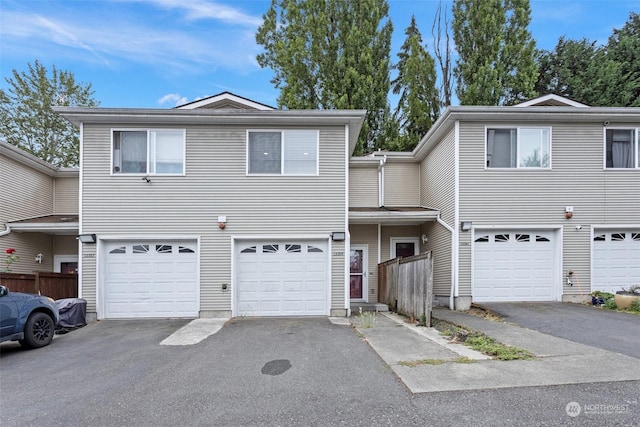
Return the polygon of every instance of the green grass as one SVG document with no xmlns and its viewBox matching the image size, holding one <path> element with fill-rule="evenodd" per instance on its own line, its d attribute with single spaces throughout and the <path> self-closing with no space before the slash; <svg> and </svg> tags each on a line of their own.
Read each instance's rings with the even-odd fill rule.
<svg viewBox="0 0 640 427">
<path fill-rule="evenodd" d="M 440 334 L 448 337 L 457 336 L 467 336 L 462 343 L 477 351 L 490 356 L 498 360 L 529 360 L 534 358 L 534 355 L 529 351 L 516 347 L 503 344 L 490 337 L 478 332 L 463 328 L 441 320 L 435 319 L 433 323 L 433 327 L 440 331 Z M 462 331 L 465 333 L 460 333 Z"/>
<path fill-rule="evenodd" d="M 418 359 L 420 360 L 406 361 L 402 361 L 398 362 L 398 365 L 402 366 L 411 367 L 416 367 L 422 365 L 438 365 L 446 363 L 446 360 L 440 359 Z"/>
</svg>

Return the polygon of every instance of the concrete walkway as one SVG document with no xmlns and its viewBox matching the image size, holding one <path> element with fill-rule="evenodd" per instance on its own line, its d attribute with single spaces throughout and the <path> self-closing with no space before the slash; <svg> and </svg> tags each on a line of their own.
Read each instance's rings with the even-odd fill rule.
<svg viewBox="0 0 640 427">
<path fill-rule="evenodd" d="M 463 313 L 444 309 L 435 309 L 432 316 L 485 334 L 504 344 L 515 346 L 528 350 L 537 357 L 533 360 L 502 361 L 487 359 L 461 344 L 451 344 L 441 337 L 435 329 L 414 326 L 406 323 L 403 318 L 391 313 L 377 313 L 375 327 L 368 328 L 360 324 L 358 316 L 352 317 L 353 324 L 372 347 L 413 393 L 501 388 L 634 380 L 640 380 L 640 359 L 592 347 L 502 322 L 493 321 Z"/>
</svg>

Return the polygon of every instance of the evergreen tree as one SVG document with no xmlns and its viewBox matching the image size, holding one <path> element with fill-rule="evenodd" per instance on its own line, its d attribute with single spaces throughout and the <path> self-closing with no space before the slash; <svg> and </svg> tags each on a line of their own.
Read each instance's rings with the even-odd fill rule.
<svg viewBox="0 0 640 427">
<path fill-rule="evenodd" d="M 383 139 L 385 123 L 389 123 L 389 109 L 387 96 L 390 88 L 390 49 L 392 25 L 388 17 L 388 4 L 386 0 L 272 0 L 270 8 L 263 17 L 264 21 L 256 35 L 256 42 L 264 47 L 264 52 L 257 56 L 258 63 L 263 67 L 270 67 L 274 73 L 273 84 L 280 89 L 278 104 L 281 108 L 294 109 L 367 109 L 367 115 L 355 153 L 362 154 L 373 149 L 384 148 L 385 144 Z"/>
<path fill-rule="evenodd" d="M 405 32 L 406 38 L 398 54 L 399 62 L 394 66 L 398 71 L 398 76 L 392 82 L 392 89 L 394 94 L 400 94 L 398 105 L 395 112 L 395 117 L 400 127 L 400 136 L 394 149 L 402 151 L 411 151 L 428 131 L 439 116 L 440 108 L 440 102 L 439 93 L 436 87 L 436 75 L 435 62 L 422 43 L 422 36 L 416 24 L 415 16 L 412 16 L 411 23 Z"/>
<path fill-rule="evenodd" d="M 535 95 L 534 86 L 536 82 L 538 70 L 535 61 L 535 43 L 527 27 L 530 22 L 530 9 L 529 0 L 455 0 L 453 7 L 453 31 L 454 39 L 459 56 L 454 72 L 457 82 L 456 92 L 462 105 L 510 105 L 530 98 Z"/>
<path fill-rule="evenodd" d="M 610 99 L 602 100 L 600 105 L 640 107 L 640 14 L 631 12 L 628 20 L 622 28 L 613 30 L 613 34 L 608 40 L 606 51 L 608 70 L 603 71 L 614 72 L 615 80 L 606 92 L 610 95 Z"/>
<path fill-rule="evenodd" d="M 68 71 L 60 71 L 53 65 L 50 78 L 45 66 L 37 61 L 33 64 L 28 64 L 28 72 L 20 72 L 12 70 L 13 78 L 4 78 L 9 86 L 6 91 L 0 88 L 0 138 L 32 154 L 53 165 L 61 167 L 77 166 L 79 154 L 79 137 L 77 129 L 70 123 L 52 110 L 52 106 L 74 106 L 95 107 L 99 103 L 92 96 L 91 84 L 81 84 L 76 82 L 73 74 Z"/>
<path fill-rule="evenodd" d="M 591 106 L 594 101 L 594 86 L 599 66 L 599 61 L 603 60 L 603 50 L 596 46 L 596 42 L 583 39 L 578 41 L 565 39 L 565 37 L 561 37 L 553 51 L 541 50 L 538 55 L 539 76 L 535 88 L 539 96 L 551 93 L 566 97 Z"/>
</svg>

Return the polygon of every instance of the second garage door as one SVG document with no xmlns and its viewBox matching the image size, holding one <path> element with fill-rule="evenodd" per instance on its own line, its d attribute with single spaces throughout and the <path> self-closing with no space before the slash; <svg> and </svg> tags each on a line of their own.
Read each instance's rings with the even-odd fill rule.
<svg viewBox="0 0 640 427">
<path fill-rule="evenodd" d="M 323 241 L 258 241 L 236 243 L 236 299 L 237 315 L 254 316 L 281 316 L 328 315 L 329 288 L 327 242 Z"/>
<path fill-rule="evenodd" d="M 474 241 L 474 255 L 473 300 L 477 302 L 518 301 L 552 301 L 556 299 L 554 291 L 555 265 L 555 253 L 553 239 L 553 232 L 533 231 L 492 231 L 488 232 L 476 231 Z"/>
<path fill-rule="evenodd" d="M 619 231 L 595 230 L 594 235 L 593 278 L 592 289 L 614 293 L 628 287 L 640 284 L 640 230 L 623 230 Z"/>
</svg>

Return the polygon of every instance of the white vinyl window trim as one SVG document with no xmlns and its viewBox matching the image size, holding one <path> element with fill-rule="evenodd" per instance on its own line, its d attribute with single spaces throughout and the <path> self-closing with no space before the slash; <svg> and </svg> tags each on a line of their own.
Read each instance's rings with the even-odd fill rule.
<svg viewBox="0 0 640 427">
<path fill-rule="evenodd" d="M 247 130 L 246 159 L 246 175 L 273 175 L 314 176 L 319 174 L 319 130 L 274 130 Z"/>
<path fill-rule="evenodd" d="M 604 128 L 603 157 L 604 169 L 631 170 L 640 168 L 640 128 L 624 127 L 618 127 L 614 128 Z"/>
<path fill-rule="evenodd" d="M 527 127 L 497 126 L 495 127 L 485 127 L 485 169 L 506 169 L 547 170 L 551 169 L 552 139 L 550 127 Z"/>
<path fill-rule="evenodd" d="M 111 175 L 170 175 L 181 176 L 185 175 L 186 141 L 186 131 L 182 129 L 111 129 Z"/>
</svg>

